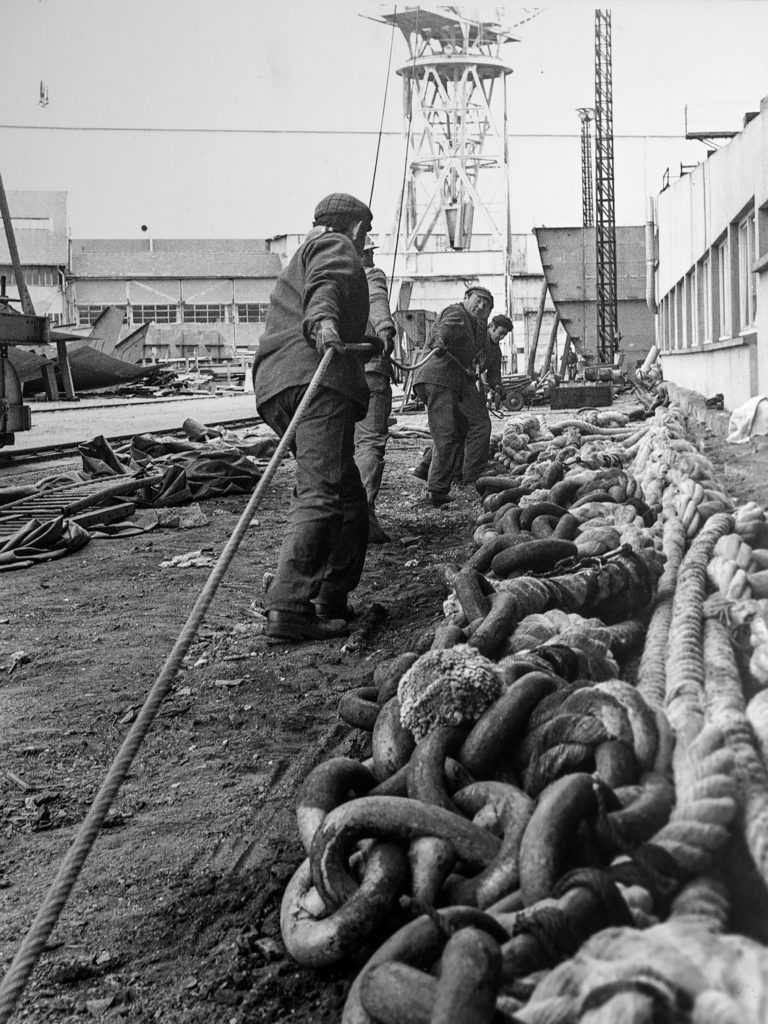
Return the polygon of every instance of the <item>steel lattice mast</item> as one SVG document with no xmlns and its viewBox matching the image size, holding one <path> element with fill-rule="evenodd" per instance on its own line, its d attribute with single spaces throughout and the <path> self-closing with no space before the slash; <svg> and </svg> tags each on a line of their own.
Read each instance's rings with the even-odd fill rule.
<svg viewBox="0 0 768 1024">
<path fill-rule="evenodd" d="M 596 266 L 598 355 L 601 362 L 612 363 L 618 347 L 619 335 L 617 319 L 617 279 L 615 211 L 612 75 L 611 14 L 609 10 L 595 10 L 595 122 L 596 182 Z"/>
<path fill-rule="evenodd" d="M 581 159 L 582 181 L 582 227 L 589 228 L 594 227 L 593 183 L 592 160 L 592 142 L 590 130 L 590 124 L 594 117 L 594 109 L 583 107 L 577 109 L 581 122 Z"/>
<path fill-rule="evenodd" d="M 396 72 L 403 77 L 405 120 L 409 146 L 404 218 L 404 252 L 409 253 L 435 249 L 470 250 L 473 232 L 490 235 L 494 245 L 506 255 L 508 246 L 509 189 L 507 172 L 505 76 L 512 71 L 501 58 L 502 45 L 519 39 L 494 23 L 465 18 L 461 8 L 445 7 L 437 11 L 410 7 L 376 19 L 398 26 L 407 41 L 411 59 Z M 482 227 L 475 219 L 481 213 Z"/>
</svg>

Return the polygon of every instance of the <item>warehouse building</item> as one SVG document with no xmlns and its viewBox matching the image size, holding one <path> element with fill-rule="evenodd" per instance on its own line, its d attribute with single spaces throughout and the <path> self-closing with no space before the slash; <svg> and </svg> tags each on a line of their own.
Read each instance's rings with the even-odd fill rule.
<svg viewBox="0 0 768 1024">
<path fill-rule="evenodd" d="M 689 170 L 660 193 L 656 201 L 656 252 L 647 255 L 657 263 L 652 304 L 658 306 L 657 335 L 666 379 L 707 396 L 723 395 L 725 407 L 733 409 L 755 395 L 768 393 L 768 97 L 762 101 L 759 113 L 745 116 L 742 130 L 719 149 L 713 149 L 705 161 Z"/>
<path fill-rule="evenodd" d="M 71 241 L 70 268 L 66 288 L 66 307 L 73 321 L 81 325 L 93 324 L 107 306 L 121 306 L 125 311 L 123 334 L 127 335 L 142 325 L 150 324 L 144 343 L 145 359 L 224 361 L 238 359 L 239 353 L 254 350 L 263 331 L 270 295 L 281 268 L 279 255 L 269 252 L 265 239 L 137 239 L 80 239 Z"/>
<path fill-rule="evenodd" d="M 61 324 L 65 314 L 64 290 L 65 278 L 69 265 L 67 214 L 67 193 L 62 191 L 9 190 L 7 196 L 12 225 L 28 291 L 37 314 L 49 317 L 53 325 Z M 0 276 L 5 278 L 7 295 L 19 298 L 5 231 L 0 231 Z M 14 304 L 15 309 L 20 310 L 19 304 Z"/>
</svg>

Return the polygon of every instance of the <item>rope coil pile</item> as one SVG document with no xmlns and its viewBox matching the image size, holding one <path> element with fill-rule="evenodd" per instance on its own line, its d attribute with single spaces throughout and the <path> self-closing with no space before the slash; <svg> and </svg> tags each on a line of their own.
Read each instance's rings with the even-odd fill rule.
<svg viewBox="0 0 768 1024">
<path fill-rule="evenodd" d="M 731 913 L 723 853 L 739 835 L 768 898 L 768 672 L 768 595 L 760 596 L 768 560 L 766 512 L 754 503 L 736 508 L 717 484 L 713 468 L 687 436 L 682 413 L 673 406 L 640 426 L 590 415 L 549 428 L 530 415 L 508 421 L 495 454 L 499 473 L 477 482 L 483 508 L 474 529 L 475 552 L 463 566 L 446 566 L 445 616 L 430 650 L 406 652 L 377 667 L 372 685 L 344 695 L 339 710 L 344 721 L 371 734 L 368 760 L 335 757 L 310 773 L 299 794 L 296 819 L 306 856 L 285 891 L 280 917 L 284 943 L 296 961 L 310 968 L 365 961 L 349 990 L 342 1024 L 417 1022 L 527 1022 L 628 1021 L 755 1022 L 768 1019 L 768 949 L 755 939 L 727 931 Z"/>
</svg>

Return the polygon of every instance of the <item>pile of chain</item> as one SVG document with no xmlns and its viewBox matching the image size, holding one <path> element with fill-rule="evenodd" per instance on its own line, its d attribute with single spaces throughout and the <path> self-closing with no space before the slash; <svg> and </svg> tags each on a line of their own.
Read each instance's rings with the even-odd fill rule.
<svg viewBox="0 0 768 1024">
<path fill-rule="evenodd" d="M 741 835 L 758 874 L 768 882 L 768 708 L 757 653 L 768 638 L 766 603 L 752 596 L 762 583 L 765 513 L 750 506 L 735 510 L 715 485 L 713 469 L 685 436 L 679 411 L 672 408 L 619 441 L 567 423 L 559 433 L 521 422 L 528 459 L 507 476 L 487 477 L 478 484 L 483 507 L 474 535 L 477 550 L 464 566 L 446 566 L 445 617 L 429 650 L 405 652 L 376 668 L 372 686 L 345 693 L 338 712 L 350 726 L 371 734 L 368 759 L 336 757 L 319 766 L 306 778 L 297 803 L 298 831 L 307 856 L 285 890 L 281 916 L 283 941 L 296 962 L 311 967 L 362 963 L 347 997 L 342 1024 L 624 1021 L 758 1022 L 768 1019 L 768 949 L 743 935 L 728 934 L 729 892 L 720 875 L 722 852 L 735 834 Z M 700 492 L 689 487 L 679 471 L 682 458 L 695 473 Z M 731 584 L 739 571 L 747 578 L 738 600 Z"/>
</svg>

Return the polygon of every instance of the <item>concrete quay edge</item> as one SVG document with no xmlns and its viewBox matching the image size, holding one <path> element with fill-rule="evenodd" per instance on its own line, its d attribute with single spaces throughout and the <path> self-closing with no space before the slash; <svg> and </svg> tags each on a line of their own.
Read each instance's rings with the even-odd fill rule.
<svg viewBox="0 0 768 1024">
<path fill-rule="evenodd" d="M 726 438 L 729 432 L 730 410 L 719 410 L 706 407 L 706 398 L 699 393 L 679 386 L 667 381 L 667 385 L 671 401 L 679 406 L 687 417 L 695 420 L 716 436 L 722 439 Z"/>
</svg>

